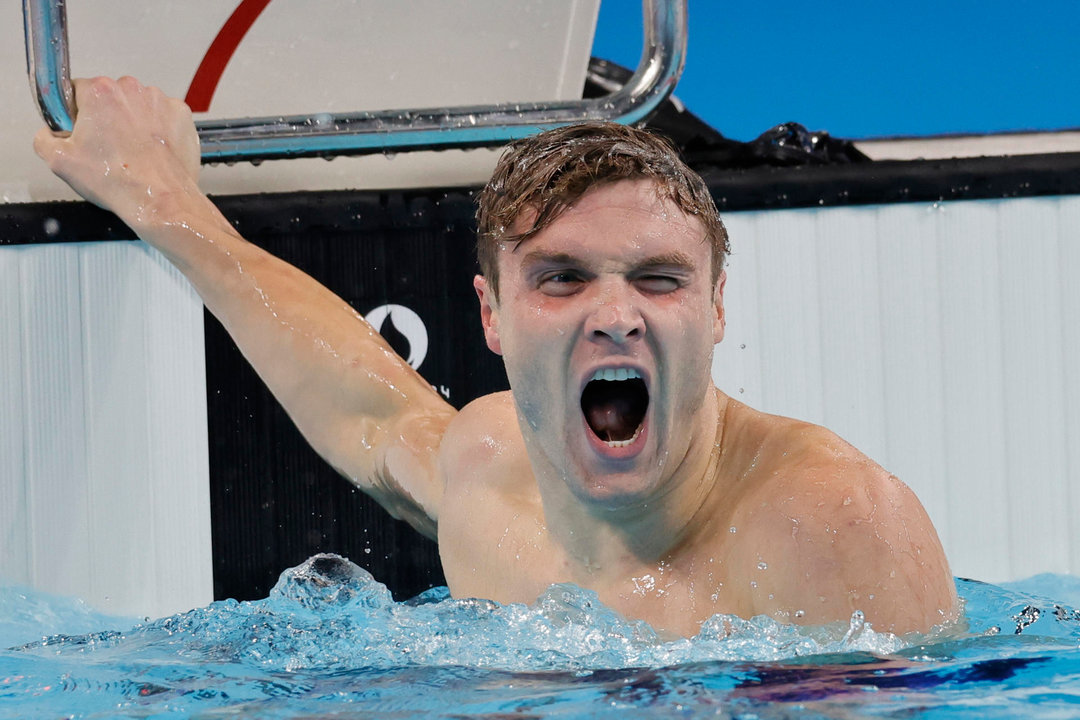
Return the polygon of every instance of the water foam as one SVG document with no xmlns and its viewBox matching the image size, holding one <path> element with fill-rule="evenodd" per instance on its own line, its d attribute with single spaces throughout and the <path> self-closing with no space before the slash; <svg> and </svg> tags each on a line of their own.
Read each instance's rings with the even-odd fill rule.
<svg viewBox="0 0 1080 720">
<path fill-rule="evenodd" d="M 70 652 L 118 653 L 128 658 L 144 649 L 252 665 L 283 671 L 456 665 L 517 671 L 562 670 L 664 666 L 705 661 L 771 661 L 826 653 L 861 652 L 884 655 L 896 652 L 905 644 L 892 634 L 875 632 L 857 613 L 850 623 L 803 628 L 762 616 L 748 620 L 722 614 L 709 619 L 695 638 L 664 639 L 644 621 L 628 620 L 601 603 L 594 592 L 569 584 L 553 585 L 532 604 L 501 604 L 484 600 L 450 598 L 445 588 L 435 588 L 405 603 L 394 602 L 388 589 L 363 569 L 338 556 L 321 555 L 283 573 L 267 599 L 251 602 L 226 601 L 139 626 L 125 633 L 103 633 L 75 645 L 67 637 L 44 644 Z"/>
</svg>

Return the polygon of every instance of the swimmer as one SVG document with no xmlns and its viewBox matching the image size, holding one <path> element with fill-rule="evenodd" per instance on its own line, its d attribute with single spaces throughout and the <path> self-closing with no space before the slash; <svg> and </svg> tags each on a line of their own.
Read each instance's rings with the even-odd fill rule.
<svg viewBox="0 0 1080 720">
<path fill-rule="evenodd" d="M 759 412 L 723 394 L 710 379 L 713 348 L 724 337 L 727 235 L 704 184 L 666 144 L 644 131 L 599 124 L 562 128 L 510 145 L 478 201 L 480 275 L 474 279 L 487 346 L 504 359 L 512 390 L 479 398 L 457 412 L 401 359 L 358 313 L 310 277 L 243 239 L 198 187 L 199 147 L 190 112 L 183 103 L 129 78 L 75 81 L 79 115 L 70 138 L 39 132 L 34 147 L 50 168 L 86 199 L 113 212 L 184 273 L 315 449 L 340 473 L 420 532 L 437 540 L 451 595 L 530 604 L 553 583 L 571 582 L 596 592 L 606 606 L 665 631 L 690 636 L 713 614 L 766 615 L 799 625 L 846 621 L 859 609 L 877 631 L 924 631 L 957 615 L 955 587 L 942 548 L 928 516 L 910 489 L 830 431 L 810 424 Z"/>
</svg>

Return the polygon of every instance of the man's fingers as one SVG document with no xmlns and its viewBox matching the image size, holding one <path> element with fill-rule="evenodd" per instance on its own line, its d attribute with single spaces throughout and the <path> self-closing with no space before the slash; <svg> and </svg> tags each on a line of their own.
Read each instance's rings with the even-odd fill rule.
<svg viewBox="0 0 1080 720">
<path fill-rule="evenodd" d="M 118 85 L 125 90 L 137 92 L 141 93 L 145 88 L 141 85 L 137 79 L 129 75 L 121 76 L 117 81 Z"/>
<path fill-rule="evenodd" d="M 46 163 L 51 168 L 55 167 L 56 162 L 63 153 L 63 145 L 65 138 L 56 136 L 49 128 L 46 127 L 39 130 L 34 138 L 33 145 L 35 151 Z"/>
<path fill-rule="evenodd" d="M 111 81 L 107 78 L 101 77 L 93 78 L 76 78 L 72 80 L 73 89 L 75 95 L 76 105 L 89 101 L 91 96 L 96 92 L 100 92 L 101 87 Z"/>
</svg>

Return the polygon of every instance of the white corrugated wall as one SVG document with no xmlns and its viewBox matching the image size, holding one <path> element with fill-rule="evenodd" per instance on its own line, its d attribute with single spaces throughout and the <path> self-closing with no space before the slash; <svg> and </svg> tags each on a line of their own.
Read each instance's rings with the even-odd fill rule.
<svg viewBox="0 0 1080 720">
<path fill-rule="evenodd" d="M 827 425 L 907 482 L 917 493 L 937 525 L 955 574 L 995 582 L 1044 572 L 1080 572 L 1080 284 L 1080 197 L 1064 197 L 738 213 L 725 216 L 733 245 L 726 296 L 728 329 L 713 366 L 719 387 L 754 407 Z"/>
<path fill-rule="evenodd" d="M 141 243 L 103 243 L 0 247 L 0 451 L 0 580 L 82 598 L 101 610 L 130 615 L 162 615 L 206 604 L 212 597 L 205 372 L 202 305 L 186 280 L 157 253 Z"/>
</svg>

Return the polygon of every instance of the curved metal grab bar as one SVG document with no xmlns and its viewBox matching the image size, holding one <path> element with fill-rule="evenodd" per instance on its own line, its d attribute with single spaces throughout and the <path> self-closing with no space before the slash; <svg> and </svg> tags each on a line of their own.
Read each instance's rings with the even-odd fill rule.
<svg viewBox="0 0 1080 720">
<path fill-rule="evenodd" d="M 48 126 L 55 132 L 71 133 L 76 112 L 73 89 L 70 78 L 65 0 L 23 0 L 24 27 L 28 73 L 40 113 Z"/>
<path fill-rule="evenodd" d="M 258 161 L 277 158 L 351 155 L 499 145 L 544 129 L 589 120 L 608 120 L 628 124 L 646 119 L 672 92 L 684 67 L 687 37 L 687 0 L 643 0 L 645 46 L 638 68 L 626 86 L 602 98 L 544 103 L 525 103 L 446 108 L 214 120 L 196 122 L 202 146 L 202 162 Z M 67 42 L 65 0 L 23 0 L 28 70 L 45 123 L 56 132 L 71 132 L 76 110 L 70 76 Z"/>
</svg>

